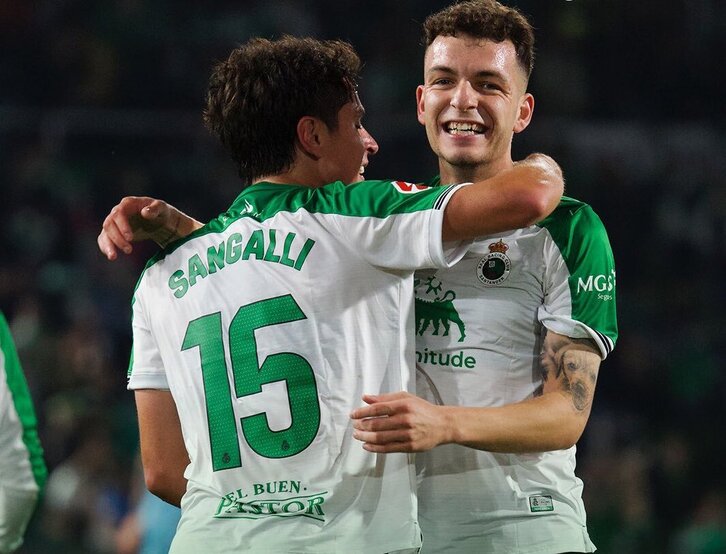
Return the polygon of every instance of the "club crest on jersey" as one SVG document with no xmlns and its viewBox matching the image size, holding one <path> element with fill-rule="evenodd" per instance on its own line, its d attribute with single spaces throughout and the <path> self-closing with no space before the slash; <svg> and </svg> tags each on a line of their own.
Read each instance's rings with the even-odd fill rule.
<svg viewBox="0 0 726 554">
<path fill-rule="evenodd" d="M 480 261 L 477 267 L 477 276 L 483 284 L 492 286 L 500 283 L 507 279 L 509 275 L 511 267 L 511 262 L 506 253 L 509 248 L 501 239 L 497 242 L 489 244 L 490 253 Z"/>
<path fill-rule="evenodd" d="M 415 184 L 402 181 L 393 181 L 392 184 L 399 192 L 406 194 L 412 194 L 420 192 L 428 189 L 429 187 L 425 185 L 421 184 Z"/>
</svg>

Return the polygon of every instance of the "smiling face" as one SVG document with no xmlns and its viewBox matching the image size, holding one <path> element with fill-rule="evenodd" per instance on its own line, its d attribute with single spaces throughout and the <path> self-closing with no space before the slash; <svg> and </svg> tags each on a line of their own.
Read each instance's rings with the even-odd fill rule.
<svg viewBox="0 0 726 554">
<path fill-rule="evenodd" d="M 438 157 L 442 182 L 459 182 L 485 178 L 511 166 L 511 143 L 513 135 L 525 129 L 531 119 L 534 103 L 532 95 L 526 92 L 527 80 L 526 72 L 518 62 L 514 46 L 510 41 L 496 42 L 461 34 L 457 36 L 438 36 L 427 49 L 424 61 L 424 84 L 417 88 L 417 109 L 419 122 L 425 126 L 430 145 Z"/>
</svg>

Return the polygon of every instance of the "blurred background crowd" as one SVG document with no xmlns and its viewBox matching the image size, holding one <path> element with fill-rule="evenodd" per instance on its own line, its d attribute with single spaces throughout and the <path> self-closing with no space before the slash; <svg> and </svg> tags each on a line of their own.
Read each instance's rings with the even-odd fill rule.
<svg viewBox="0 0 726 554">
<path fill-rule="evenodd" d="M 130 344 L 130 299 L 137 277 L 156 246 L 140 245 L 131 256 L 110 263 L 98 252 L 95 241 L 105 214 L 124 195 L 157 195 L 204 221 L 226 208 L 241 188 L 231 162 L 201 126 L 201 109 L 210 65 L 250 36 L 308 35 L 352 41 L 366 63 L 360 93 L 367 110 L 365 125 L 382 147 L 367 170 L 367 177 L 423 180 L 436 173 L 436 163 L 415 116 L 414 89 L 421 79 L 420 23 L 449 0 L 259 0 L 180 3 L 171 0 L 43 1 L 4 0 L 0 5 L 0 305 L 9 320 L 36 407 L 50 478 L 45 498 L 30 527 L 23 552 L 113 553 L 120 524 L 139 500 L 138 437 L 132 394 L 124 389 Z M 566 171 L 568 194 L 591 204 L 606 224 L 617 262 L 620 341 L 601 369 L 593 414 L 578 448 L 578 474 L 584 479 L 589 528 L 600 553 L 726 553 L 726 467 L 725 458 L 726 346 L 723 329 L 726 294 L 726 117 L 720 86 L 726 39 L 726 4 L 720 0 L 504 0 L 529 15 L 537 34 L 537 58 L 530 88 L 536 99 L 535 118 L 527 131 L 514 139 L 519 158 L 536 149 L 553 155 Z"/>
</svg>

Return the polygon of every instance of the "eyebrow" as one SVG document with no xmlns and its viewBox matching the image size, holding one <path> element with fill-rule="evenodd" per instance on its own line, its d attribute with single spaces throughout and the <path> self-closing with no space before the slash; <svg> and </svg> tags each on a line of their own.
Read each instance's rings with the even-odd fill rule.
<svg viewBox="0 0 726 554">
<path fill-rule="evenodd" d="M 505 81 L 507 80 L 504 74 L 498 71 L 488 70 L 483 70 L 476 73 L 475 76 L 479 78 L 484 77 L 493 77 Z M 455 74 L 456 72 L 451 68 L 447 66 L 440 65 L 431 67 L 426 73 L 429 74 L 435 72 L 439 72 L 447 74 Z"/>
</svg>

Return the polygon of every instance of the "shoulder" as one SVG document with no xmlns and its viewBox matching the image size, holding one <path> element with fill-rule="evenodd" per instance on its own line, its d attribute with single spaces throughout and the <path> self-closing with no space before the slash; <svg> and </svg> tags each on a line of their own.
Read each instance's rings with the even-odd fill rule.
<svg viewBox="0 0 726 554">
<path fill-rule="evenodd" d="M 590 205 L 586 203 L 573 198 L 563 196 L 560 203 L 548 217 L 536 224 L 548 230 L 556 242 L 575 242 L 608 241 L 606 229 L 601 219 Z"/>
<path fill-rule="evenodd" d="M 206 225 L 195 231 L 186 237 L 176 240 L 157 252 L 147 261 L 138 278 L 135 285 L 132 297 L 132 305 L 148 287 L 153 287 L 161 277 L 164 263 L 173 254 L 177 252 L 180 254 L 175 257 L 183 256 L 185 251 L 191 248 L 189 245 L 197 236 L 208 234 L 210 231 Z"/>
<path fill-rule="evenodd" d="M 399 180 L 376 180 L 374 181 L 363 181 L 345 186 L 340 183 L 336 183 L 317 189 L 308 206 L 309 210 L 321 213 L 356 216 L 384 217 L 438 208 L 438 199 L 449 194 L 450 187 L 432 187 L 422 183 L 415 183 Z"/>
<path fill-rule="evenodd" d="M 536 225 L 545 230 L 555 245 L 558 256 L 562 256 L 572 272 L 580 271 L 584 272 L 610 274 L 614 267 L 614 260 L 611 245 L 605 227 L 600 218 L 588 204 L 569 197 L 563 197 L 558 207 L 546 218 Z"/>
<path fill-rule="evenodd" d="M 540 226 L 547 227 L 566 224 L 570 226 L 580 224 L 602 224 L 598 216 L 590 205 L 574 198 L 563 196 L 554 211 L 546 218 L 539 222 Z"/>
</svg>

